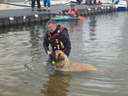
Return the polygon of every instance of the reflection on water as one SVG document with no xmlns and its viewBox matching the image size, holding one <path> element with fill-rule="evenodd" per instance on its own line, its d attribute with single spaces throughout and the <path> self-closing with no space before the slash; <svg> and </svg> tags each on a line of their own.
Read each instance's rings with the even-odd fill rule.
<svg viewBox="0 0 128 96">
<path fill-rule="evenodd" d="M 39 26 L 32 26 L 30 27 L 30 43 L 31 43 L 31 56 L 32 56 L 32 61 L 33 63 L 36 62 L 35 64 L 39 62 L 36 62 L 36 61 L 39 61 L 38 59 L 40 59 L 41 54 L 42 54 L 41 49 L 42 49 L 42 45 L 41 45 L 40 39 L 42 38 L 40 37 L 42 34 L 41 34 L 44 31 L 42 30 L 42 32 L 39 31 Z M 41 28 L 44 29 L 44 28 Z M 42 27 L 44 27 L 42 26 Z"/>
<path fill-rule="evenodd" d="M 81 23 L 75 21 L 73 22 L 58 22 L 69 29 L 69 33 L 71 40 L 72 44 L 72 48 L 70 56 L 70 60 L 74 62 L 83 63 L 88 63 L 96 67 L 98 71 L 95 73 L 82 73 L 60 74 L 59 72 L 55 73 L 49 73 L 47 69 L 46 63 L 47 57 L 42 46 L 43 38 L 45 30 L 46 31 L 45 27 L 46 23 L 33 24 L 26 26 L 20 26 L 0 28 L 0 96 L 127 96 L 128 94 L 127 89 L 128 91 L 128 83 L 127 85 L 128 77 L 128 61 L 127 63 L 128 57 L 128 43 L 127 45 L 128 37 L 128 29 L 127 27 L 128 23 L 127 21 L 128 17 L 128 13 L 116 13 L 112 14 L 93 16 L 88 17 Z"/>
<path fill-rule="evenodd" d="M 61 21 L 63 22 L 59 21 L 56 23 L 64 26 L 68 29 L 69 32 L 75 32 L 76 29 L 80 27 L 78 26 L 82 25 L 79 23 L 82 23 L 77 20 L 72 21 L 74 20 L 72 20 L 67 22 L 65 21 Z"/>
<path fill-rule="evenodd" d="M 96 38 L 95 34 L 96 36 L 95 32 L 96 30 L 95 26 L 96 28 L 96 22 L 95 15 L 93 15 L 88 18 L 90 19 L 89 26 L 90 26 L 89 29 L 90 33 L 88 34 L 90 34 L 90 38 L 91 40 L 95 40 Z"/>
<path fill-rule="evenodd" d="M 42 96 L 68 96 L 68 90 L 70 83 L 70 77 L 71 79 L 70 75 L 67 75 L 65 76 L 61 74 L 53 74 L 55 75 L 50 75 L 48 78 L 48 79 L 47 83 L 43 85 L 43 89 L 41 89 L 41 92 Z"/>
<path fill-rule="evenodd" d="M 74 32 L 75 29 L 77 29 L 75 28 L 79 26 L 79 21 L 75 20 L 77 21 L 74 21 L 68 22 L 69 26 L 69 32 Z"/>
</svg>

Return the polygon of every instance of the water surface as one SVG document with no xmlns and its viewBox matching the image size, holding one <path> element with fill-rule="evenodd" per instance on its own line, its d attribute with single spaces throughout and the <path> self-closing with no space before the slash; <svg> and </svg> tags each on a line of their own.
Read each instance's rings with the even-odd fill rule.
<svg viewBox="0 0 128 96">
<path fill-rule="evenodd" d="M 52 72 L 49 72 L 45 64 L 47 57 L 42 46 L 44 32 L 46 23 L 38 24 L 32 24 L 29 26 L 19 26 L 4 28 L 0 28 L 0 96 L 128 96 L 128 82 L 127 84 L 128 78 L 128 61 L 127 63 L 128 57 L 128 27 L 127 29 L 128 21 L 127 23 L 128 17 L 128 13 L 116 13 L 112 14 L 93 16 L 87 17 L 84 21 L 80 22 L 58 22 L 68 27 L 71 40 L 72 44 L 72 48 L 70 56 L 71 61 L 81 63 L 89 63 L 97 68 L 97 73 L 84 73 L 86 72 L 78 73 L 73 73 L 69 74 L 57 73 L 52 74 Z"/>
</svg>

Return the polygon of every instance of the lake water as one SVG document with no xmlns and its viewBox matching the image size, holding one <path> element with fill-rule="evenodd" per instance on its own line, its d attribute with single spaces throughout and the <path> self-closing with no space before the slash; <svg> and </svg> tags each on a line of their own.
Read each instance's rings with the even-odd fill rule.
<svg viewBox="0 0 128 96">
<path fill-rule="evenodd" d="M 47 57 L 42 46 L 44 32 L 46 23 L 38 24 L 32 24 L 29 26 L 20 26 L 0 28 L 0 96 L 128 96 L 128 37 L 128 13 L 112 13 L 112 14 L 92 16 L 86 17 L 84 21 L 74 22 L 58 22 L 68 27 L 72 45 L 72 48 L 70 56 L 71 61 L 79 63 L 87 63 L 92 65 L 97 68 L 97 73 L 85 73 L 87 72 L 65 74 L 63 73 L 53 73 L 47 69 L 46 64 Z"/>
</svg>

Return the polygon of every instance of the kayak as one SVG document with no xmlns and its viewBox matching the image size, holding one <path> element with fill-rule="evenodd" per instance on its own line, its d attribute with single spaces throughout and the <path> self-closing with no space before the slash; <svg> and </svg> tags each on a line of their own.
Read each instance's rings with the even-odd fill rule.
<svg viewBox="0 0 128 96">
<path fill-rule="evenodd" d="M 68 16 L 64 15 L 65 16 L 58 16 L 60 15 L 56 16 L 53 18 L 52 19 L 56 21 L 64 21 L 75 20 L 79 20 L 79 18 L 77 17 Z"/>
</svg>

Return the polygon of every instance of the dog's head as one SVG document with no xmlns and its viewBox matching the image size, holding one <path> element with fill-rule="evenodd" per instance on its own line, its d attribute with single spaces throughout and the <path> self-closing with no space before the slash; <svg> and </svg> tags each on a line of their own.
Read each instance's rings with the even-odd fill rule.
<svg viewBox="0 0 128 96">
<path fill-rule="evenodd" d="M 65 60 L 65 56 L 66 56 L 64 52 L 60 50 L 56 50 L 55 53 L 55 58 L 57 61 L 61 61 Z"/>
</svg>

